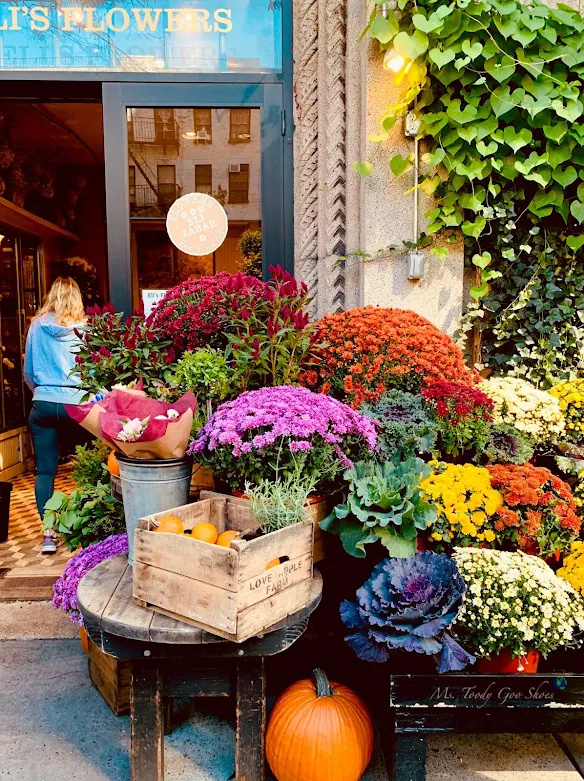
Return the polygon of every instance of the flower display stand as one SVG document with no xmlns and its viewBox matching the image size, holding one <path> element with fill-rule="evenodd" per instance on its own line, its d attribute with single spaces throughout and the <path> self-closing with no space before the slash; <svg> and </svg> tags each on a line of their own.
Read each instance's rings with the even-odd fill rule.
<svg viewBox="0 0 584 781">
<path fill-rule="evenodd" d="M 584 673 L 545 672 L 532 675 L 485 675 L 466 673 L 441 675 L 433 674 L 389 673 L 389 713 L 386 706 L 378 721 L 382 734 L 382 740 L 390 781 L 426 781 L 426 739 L 429 734 L 500 733 L 584 733 Z"/>
</svg>

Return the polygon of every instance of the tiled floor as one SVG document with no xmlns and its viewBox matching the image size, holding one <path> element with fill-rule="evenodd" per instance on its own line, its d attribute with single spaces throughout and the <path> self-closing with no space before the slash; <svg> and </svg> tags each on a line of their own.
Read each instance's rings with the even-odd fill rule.
<svg viewBox="0 0 584 781">
<path fill-rule="evenodd" d="M 41 555 L 42 531 L 34 497 L 34 473 L 27 473 L 12 480 L 13 488 L 11 498 L 8 540 L 0 545 L 0 598 L 40 598 L 46 596 L 51 582 L 61 574 L 68 560 L 73 554 L 64 546 L 59 546 L 57 555 Z M 69 476 L 67 467 L 61 467 L 55 485 L 55 489 L 70 492 L 74 486 Z M 36 591 L 32 579 L 28 585 L 34 589 L 30 596 L 23 593 L 22 584 L 14 583 L 15 578 L 20 581 L 25 578 L 35 579 Z"/>
</svg>

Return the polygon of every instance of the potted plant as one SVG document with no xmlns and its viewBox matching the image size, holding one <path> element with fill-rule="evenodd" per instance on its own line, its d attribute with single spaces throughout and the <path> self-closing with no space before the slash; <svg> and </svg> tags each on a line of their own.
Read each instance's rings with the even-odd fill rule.
<svg viewBox="0 0 584 781">
<path fill-rule="evenodd" d="M 365 545 L 379 541 L 386 547 L 392 557 L 410 557 L 414 555 L 419 531 L 425 531 L 437 518 L 437 509 L 427 502 L 420 486 L 421 480 L 430 474 L 431 468 L 420 459 L 411 458 L 405 461 L 394 460 L 380 464 L 374 461 L 359 462 L 345 472 L 344 478 L 348 486 L 346 502 L 336 506 L 331 514 L 319 524 L 322 529 L 339 535 L 345 551 L 354 557 L 366 557 Z"/>
<path fill-rule="evenodd" d="M 552 569 L 540 558 L 522 553 L 470 548 L 458 548 L 455 554 L 455 559 L 466 590 L 465 601 L 454 626 L 455 636 L 479 658 L 479 672 L 512 672 L 519 673 L 536 672 L 540 655 L 545 657 L 558 647 L 577 645 L 576 637 L 584 628 L 584 601 L 569 583 L 555 575 Z"/>
<path fill-rule="evenodd" d="M 438 430 L 437 422 L 419 394 L 393 389 L 384 394 L 378 401 L 364 403 L 359 410 L 376 422 L 378 433 L 378 440 L 376 452 L 380 461 L 388 461 L 397 454 L 404 459 L 433 451 L 436 445 Z"/>
<path fill-rule="evenodd" d="M 371 420 L 332 398 L 294 386 L 276 386 L 248 392 L 219 407 L 191 445 L 188 452 L 199 461 L 212 469 L 215 476 L 225 482 L 232 490 L 245 491 L 246 485 L 261 484 L 262 480 L 272 481 L 294 473 L 300 460 L 304 474 L 319 475 L 314 490 L 320 493 L 331 485 L 331 479 L 353 463 L 351 459 L 358 459 L 375 449 L 377 438 L 374 424 Z"/>
<path fill-rule="evenodd" d="M 454 560 L 443 554 L 427 551 L 418 553 L 411 559 L 386 559 L 374 568 L 370 577 L 357 592 L 357 602 L 345 600 L 340 607 L 341 619 L 348 628 L 355 631 L 344 639 L 362 660 L 375 662 L 386 662 L 392 650 L 403 650 L 437 657 L 439 673 L 460 670 L 475 660 L 446 630 L 452 625 L 461 611 L 465 587 Z"/>
<path fill-rule="evenodd" d="M 579 535 L 582 523 L 569 485 L 545 468 L 526 463 L 522 465 L 500 464 L 487 467 L 491 477 L 491 485 L 501 493 L 504 503 L 499 509 L 494 524 L 499 539 L 526 552 L 544 557 L 559 557 Z"/>
<path fill-rule="evenodd" d="M 455 459 L 463 456 L 468 460 L 481 455 L 487 443 L 494 405 L 487 395 L 478 388 L 457 382 L 439 381 L 422 388 L 421 393 L 429 407 L 433 410 L 439 430 L 439 447 L 444 460 L 447 455 Z"/>
</svg>

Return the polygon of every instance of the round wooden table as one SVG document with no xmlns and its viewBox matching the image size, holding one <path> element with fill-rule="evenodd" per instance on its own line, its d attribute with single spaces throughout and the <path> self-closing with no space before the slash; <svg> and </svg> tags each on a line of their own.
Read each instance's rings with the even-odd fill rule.
<svg viewBox="0 0 584 781">
<path fill-rule="evenodd" d="M 236 695 L 236 742 L 235 777 L 237 781 L 264 781 L 264 745 L 266 714 L 266 679 L 264 658 L 285 651 L 305 632 L 310 615 L 320 603 L 322 592 L 322 578 L 318 570 L 314 571 L 310 602 L 305 608 L 271 627 L 262 635 L 240 644 L 234 643 L 137 605 L 132 597 L 132 570 L 125 556 L 116 556 L 103 562 L 89 572 L 79 584 L 77 597 L 86 630 L 92 641 L 105 653 L 132 662 L 130 702 L 131 712 L 131 781 L 164 781 L 164 716 L 163 700 L 170 703 L 174 697 L 219 696 Z"/>
</svg>

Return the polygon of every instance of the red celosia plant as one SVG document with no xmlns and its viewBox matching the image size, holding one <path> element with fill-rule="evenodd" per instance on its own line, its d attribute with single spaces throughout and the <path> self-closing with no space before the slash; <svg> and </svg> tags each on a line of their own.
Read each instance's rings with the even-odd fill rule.
<svg viewBox="0 0 584 781">
<path fill-rule="evenodd" d="M 465 366 L 462 351 L 448 336 L 426 319 L 408 310 L 366 307 L 328 315 L 318 322 L 314 337 L 316 347 L 303 375 L 303 382 L 310 387 L 332 395 L 356 408 L 366 401 L 376 401 L 388 390 L 393 388 L 416 391 L 426 384 L 443 380 L 453 380 L 472 385 L 476 379 L 475 373 Z"/>
<path fill-rule="evenodd" d="M 435 414 L 440 432 L 440 447 L 443 452 L 456 457 L 466 451 L 474 450 L 478 456 L 483 451 L 488 438 L 494 405 L 491 399 L 480 389 L 457 382 L 439 381 L 422 389 L 422 395 Z"/>
<path fill-rule="evenodd" d="M 114 384 L 125 385 L 141 379 L 145 391 L 153 391 L 163 382 L 166 370 L 175 359 L 175 352 L 165 334 L 146 324 L 143 312 L 136 312 L 126 320 L 109 304 L 102 309 L 98 306 L 87 309 L 87 324 L 78 333 L 81 343 L 76 359 L 76 368 L 81 380 L 81 385 L 88 395 L 111 389 Z"/>
<path fill-rule="evenodd" d="M 187 280 L 168 291 L 164 297 L 157 305 L 148 322 L 171 338 L 175 349 L 180 354 L 188 350 L 193 350 L 203 346 L 224 349 L 227 343 L 225 331 L 228 327 L 229 315 L 227 305 L 236 303 L 238 298 L 247 299 L 263 294 L 267 284 L 256 278 L 239 273 L 234 275 L 224 272 L 215 275 Z"/>
<path fill-rule="evenodd" d="M 499 534 L 499 539 L 513 543 L 526 553 L 548 556 L 565 550 L 579 534 L 582 522 L 577 514 L 576 507 L 570 487 L 547 469 L 527 463 L 521 466 L 504 464 L 487 467 L 491 475 L 491 485 L 503 495 L 505 505 L 498 510 L 494 525 Z"/>
</svg>

